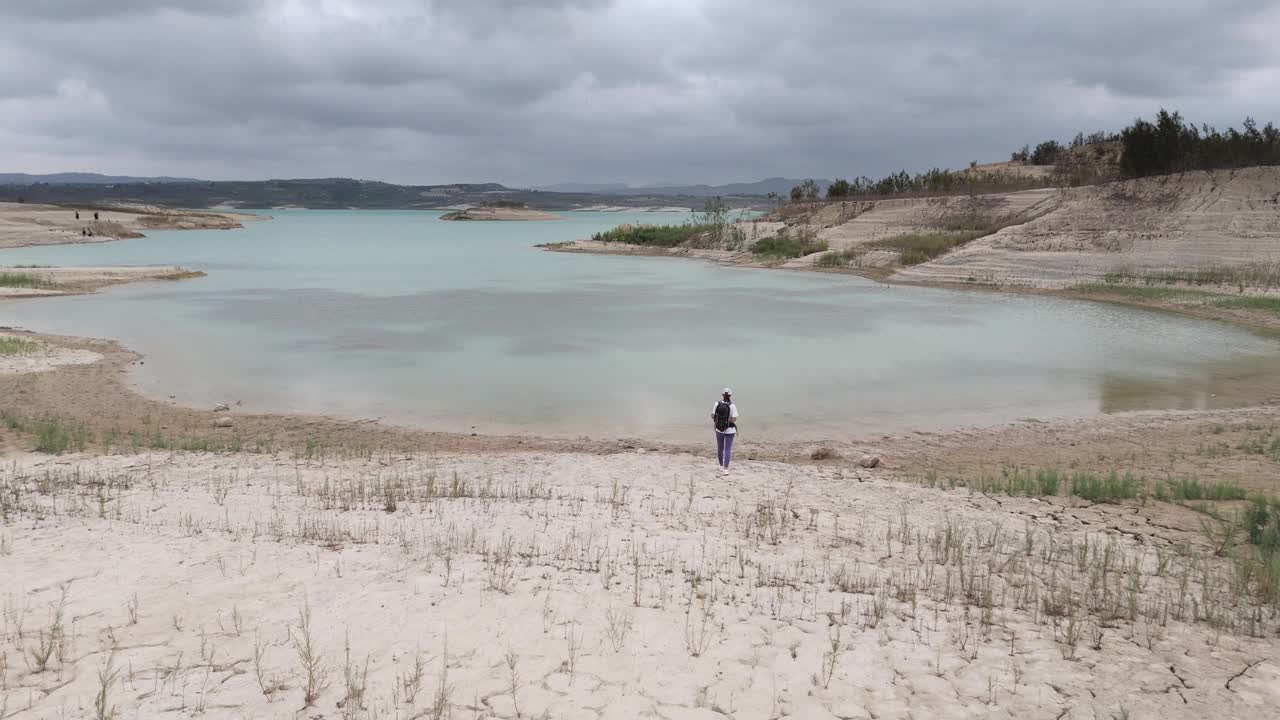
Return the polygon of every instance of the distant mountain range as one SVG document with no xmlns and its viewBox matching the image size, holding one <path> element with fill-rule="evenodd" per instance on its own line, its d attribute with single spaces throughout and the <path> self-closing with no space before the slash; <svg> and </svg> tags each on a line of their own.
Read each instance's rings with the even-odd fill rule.
<svg viewBox="0 0 1280 720">
<path fill-rule="evenodd" d="M 193 183 L 202 181 L 190 178 L 181 178 L 164 176 L 156 177 L 110 176 L 97 173 L 82 173 L 70 172 L 38 175 L 22 173 L 0 173 L 0 185 L 30 185 L 39 183 L 58 184 L 106 184 L 129 183 Z"/>
<path fill-rule="evenodd" d="M 481 205 L 499 201 L 518 202 L 535 209 L 561 210 L 603 206 L 626 207 L 673 207 L 702 208 L 707 194 L 659 194 L 651 190 L 625 194 L 512 189 L 496 183 L 464 183 L 444 185 L 409 186 L 344 178 L 284 179 L 261 181 L 208 181 L 150 178 L 116 179 L 94 174 L 89 182 L 38 180 L 34 182 L 5 182 L 4 178 L 45 178 L 55 176 L 0 175 L 0 202 L 20 202 L 61 204 L 134 203 L 187 208 L 232 207 L 255 208 L 297 207 L 319 209 L 367 208 L 372 209 L 434 209 Z M 731 207 L 767 207 L 768 203 L 761 197 L 725 197 Z"/>
<path fill-rule="evenodd" d="M 792 188 L 802 183 L 802 179 L 774 177 L 755 182 L 714 185 L 669 185 L 632 187 L 626 184 L 614 183 L 595 184 L 589 183 L 563 183 L 535 188 L 542 191 L 557 192 L 590 193 L 594 194 L 638 196 L 682 196 L 703 197 L 726 196 L 765 196 L 772 192 L 784 196 L 788 194 Z M 824 193 L 831 180 L 818 179 L 814 181 Z"/>
</svg>

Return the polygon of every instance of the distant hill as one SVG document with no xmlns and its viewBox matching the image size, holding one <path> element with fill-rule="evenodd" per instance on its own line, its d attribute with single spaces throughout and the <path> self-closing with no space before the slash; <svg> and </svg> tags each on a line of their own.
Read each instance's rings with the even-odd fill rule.
<svg viewBox="0 0 1280 720">
<path fill-rule="evenodd" d="M 632 207 L 703 207 L 706 195 L 665 195 L 658 199 L 650 192 L 627 195 L 578 192 L 553 192 L 508 188 L 498 183 L 484 183 L 411 186 L 344 178 L 321 178 L 256 181 L 87 182 L 81 183 L 40 181 L 28 184 L 0 184 L 0 200 L 58 204 L 133 203 L 185 208 L 231 207 L 256 208 L 296 207 L 318 209 L 437 209 L 491 204 L 497 201 L 511 201 L 537 210 L 566 210 L 602 205 Z M 761 199 L 743 198 L 729 201 L 734 207 L 768 205 Z"/>
<path fill-rule="evenodd" d="M 566 183 L 538 188 L 542 190 L 565 192 L 586 192 L 610 195 L 645 196 L 687 196 L 704 198 L 718 196 L 767 196 L 770 192 L 786 197 L 792 188 L 802 183 L 802 179 L 774 177 L 755 182 L 733 183 L 718 185 L 669 185 L 632 187 L 628 185 L 614 183 L 610 184 Z M 820 179 L 815 181 L 824 193 L 831 180 Z"/>
<path fill-rule="evenodd" d="M 617 191 L 625 191 L 631 188 L 626 183 L 588 183 L 566 182 L 534 188 L 535 190 L 549 192 L 578 193 L 597 193 L 606 194 Z"/>
<path fill-rule="evenodd" d="M 0 173 L 0 185 L 30 185 L 38 183 L 59 184 L 105 184 L 128 183 L 193 183 L 202 181 L 191 178 L 181 178 L 164 176 L 154 177 L 112 176 L 95 173 L 76 173 L 72 172 L 37 175 L 22 173 Z"/>
</svg>

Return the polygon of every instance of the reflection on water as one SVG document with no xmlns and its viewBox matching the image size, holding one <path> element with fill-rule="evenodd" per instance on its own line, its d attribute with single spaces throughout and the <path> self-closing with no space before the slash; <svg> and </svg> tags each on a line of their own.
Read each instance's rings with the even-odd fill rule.
<svg viewBox="0 0 1280 720">
<path fill-rule="evenodd" d="M 1158 378 L 1127 372 L 1108 373 L 1102 377 L 1100 384 L 1100 412 L 1107 413 L 1171 409 L 1186 410 L 1207 410 L 1246 406 L 1280 400 L 1280 355 L 1249 358 L 1226 358 L 1203 362 L 1188 367 L 1176 378 Z"/>
<path fill-rule="evenodd" d="M 707 433 L 707 411 L 719 387 L 734 386 L 743 415 L 743 440 L 833 437 L 1144 409 L 1220 407 L 1280 396 L 1280 340 L 1226 325 L 1094 303 L 883 286 L 851 277 L 729 268 L 680 259 L 556 254 L 533 250 L 534 243 L 581 237 L 621 222 L 679 222 L 683 217 L 570 212 L 563 221 L 531 223 L 446 223 L 425 212 L 280 212 L 276 219 L 232 232 L 167 232 L 116 243 L 4 251 L 0 262 L 64 264 L 180 264 L 209 271 L 208 277 L 180 283 L 121 286 L 101 294 L 0 305 L 0 322 L 63 334 L 116 338 L 149 357 L 133 376 L 143 391 L 197 405 L 243 399 L 246 409 L 372 417 L 441 430 L 686 439 Z"/>
</svg>

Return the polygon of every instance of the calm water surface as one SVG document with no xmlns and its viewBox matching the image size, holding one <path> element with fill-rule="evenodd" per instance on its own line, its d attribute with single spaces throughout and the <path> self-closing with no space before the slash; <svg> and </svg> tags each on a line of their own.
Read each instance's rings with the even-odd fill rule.
<svg viewBox="0 0 1280 720">
<path fill-rule="evenodd" d="M 720 386 L 734 386 L 746 434 L 769 439 L 828 438 L 1129 410 L 1208 407 L 1246 403 L 1279 389 L 1280 341 L 1226 325 L 1092 303 L 884 286 L 853 277 L 731 268 L 680 259 L 557 254 L 531 248 L 536 243 L 577 238 L 622 222 L 679 222 L 686 216 L 670 214 L 569 213 L 556 222 L 442 222 L 433 211 L 274 211 L 275 219 L 234 231 L 159 231 L 146 238 L 96 245 L 20 249 L 0 252 L 2 264 L 179 264 L 209 273 L 198 280 L 121 286 L 97 295 L 0 303 L 0 323 L 62 334 L 115 338 L 148 357 L 133 373 L 143 392 L 197 406 L 242 400 L 246 411 L 275 411 L 372 417 L 439 430 L 686 439 L 708 431 L 708 416 Z"/>
</svg>

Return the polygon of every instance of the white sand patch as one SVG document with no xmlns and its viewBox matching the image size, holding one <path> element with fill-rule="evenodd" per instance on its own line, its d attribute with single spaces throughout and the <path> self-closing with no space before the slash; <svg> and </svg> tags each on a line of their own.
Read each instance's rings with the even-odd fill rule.
<svg viewBox="0 0 1280 720">
<path fill-rule="evenodd" d="M 458 717 L 665 718 L 1111 717 L 1125 708 L 1133 718 L 1268 717 L 1280 698 L 1272 618 L 1259 639 L 1212 629 L 1167 605 L 1163 624 L 1146 619 L 1146 603 L 1172 602 L 1184 559 L 1113 534 L 1055 514 L 1050 503 L 933 490 L 827 468 L 746 461 L 722 479 L 706 459 L 640 452 L 615 455 L 521 454 L 318 461 L 262 455 L 164 454 L 53 458 L 21 454 L 0 466 L 1 649 L 9 671 L 0 692 L 18 718 L 88 716 L 105 667 L 119 672 L 107 695 L 122 717 L 426 717 L 436 696 Z M 326 684 L 305 712 L 299 612 L 306 605 Z M 1198 557 L 1184 594 L 1225 610 L 1216 560 Z M 1143 588 L 1136 616 L 1101 621 L 1088 607 L 1127 607 L 1123 587 L 1136 578 Z M 1085 539 L 1113 574 L 1089 592 L 1090 554 L 1076 573 L 1076 549 Z M 30 660 L 43 635 L 62 639 L 42 672 Z M 1065 602 L 1075 607 L 1069 620 L 1045 610 Z M 344 682 L 348 642 L 354 689 Z"/>
<path fill-rule="evenodd" d="M 46 371 L 61 366 L 95 363 L 103 358 L 100 354 L 88 350 L 54 347 L 41 343 L 36 343 L 34 348 L 11 354 L 0 354 L 0 374 L 20 374 Z M 0 339 L 16 338 L 20 340 L 26 340 L 22 337 L 0 333 Z"/>
</svg>

